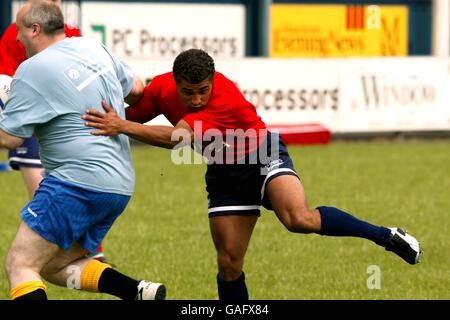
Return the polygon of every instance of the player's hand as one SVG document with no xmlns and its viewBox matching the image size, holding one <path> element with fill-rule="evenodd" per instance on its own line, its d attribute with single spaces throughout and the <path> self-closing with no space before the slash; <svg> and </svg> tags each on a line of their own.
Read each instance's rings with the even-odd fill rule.
<svg viewBox="0 0 450 320">
<path fill-rule="evenodd" d="M 100 135 L 113 136 L 117 135 L 121 133 L 121 125 L 124 120 L 119 117 L 112 107 L 102 100 L 101 102 L 104 109 L 105 113 L 99 111 L 94 109 L 87 109 L 82 117 L 85 121 L 86 119 L 85 125 L 91 127 L 98 129 L 99 130 L 91 131 L 91 135 Z"/>
</svg>

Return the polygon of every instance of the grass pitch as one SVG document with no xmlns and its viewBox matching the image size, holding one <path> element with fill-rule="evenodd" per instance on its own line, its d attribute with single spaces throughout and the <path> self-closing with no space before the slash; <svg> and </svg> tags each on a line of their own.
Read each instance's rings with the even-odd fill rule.
<svg viewBox="0 0 450 320">
<path fill-rule="evenodd" d="M 246 257 L 244 268 L 251 299 L 450 299 L 450 254 L 449 248 L 450 215 L 450 144 L 448 140 L 435 141 L 395 142 L 337 142 L 324 146 L 290 147 L 290 152 L 306 190 L 310 206 L 328 205 L 338 207 L 362 219 L 379 225 L 404 227 L 420 241 L 424 251 L 421 263 L 412 267 L 393 254 L 367 240 L 355 238 L 340 238 L 293 234 L 284 229 L 272 212 L 264 211 L 255 229 Z M 133 152 L 137 178 L 136 192 L 124 214 L 119 218 L 104 241 L 106 257 L 121 271 L 133 277 L 165 282 L 168 290 L 168 299 L 217 299 L 215 278 L 216 274 L 215 250 L 210 238 L 204 177 L 205 165 L 176 165 L 171 162 L 170 151 L 149 147 L 134 147 Z M 0 256 L 3 262 L 19 222 L 19 212 L 28 198 L 20 174 L 16 172 L 0 172 L 1 227 L 0 232 Z M 48 284 L 49 299 L 112 299 L 112 297 L 61 288 Z M 9 299 L 7 280 L 2 267 L 0 274 L 0 299 Z M 376 266 L 380 272 L 379 289 L 369 289 L 367 284 L 372 282 L 371 266 Z M 0 160 L 6 160 L 6 152 L 1 151 Z"/>
</svg>

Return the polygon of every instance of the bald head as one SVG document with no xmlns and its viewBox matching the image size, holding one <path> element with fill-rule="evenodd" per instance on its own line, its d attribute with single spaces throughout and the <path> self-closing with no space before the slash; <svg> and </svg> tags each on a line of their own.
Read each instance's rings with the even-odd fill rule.
<svg viewBox="0 0 450 320">
<path fill-rule="evenodd" d="M 17 15 L 17 20 L 21 20 L 22 24 L 26 27 L 31 27 L 35 24 L 39 24 L 43 32 L 48 35 L 52 35 L 64 33 L 64 18 L 59 6 L 52 1 L 48 0 L 32 0 L 22 6 Z"/>
<path fill-rule="evenodd" d="M 17 39 L 24 45 L 28 57 L 30 57 L 46 48 L 55 42 L 65 38 L 64 18 L 59 6 L 50 0 L 29 0 L 26 4 L 21 7 L 17 14 L 16 22 L 18 33 Z"/>
<path fill-rule="evenodd" d="M 52 2 L 59 6 L 61 6 L 61 2 L 63 1 L 60 0 L 51 0 Z"/>
</svg>

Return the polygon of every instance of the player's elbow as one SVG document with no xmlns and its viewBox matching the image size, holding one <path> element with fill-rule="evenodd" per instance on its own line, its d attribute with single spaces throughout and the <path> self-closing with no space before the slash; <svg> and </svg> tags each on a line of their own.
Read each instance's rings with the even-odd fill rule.
<svg viewBox="0 0 450 320">
<path fill-rule="evenodd" d="M 19 140 L 11 139 L 9 140 L 4 142 L 4 144 L 2 141 L 4 147 L 10 150 L 13 150 L 20 146 L 23 142 L 23 140 Z"/>
<path fill-rule="evenodd" d="M 140 78 L 135 76 L 134 79 L 133 86 L 130 92 L 126 98 L 125 96 L 125 101 L 127 104 L 132 105 L 138 102 L 142 96 L 144 91 L 144 85 L 141 79 Z"/>
<path fill-rule="evenodd" d="M 170 148 L 172 149 L 176 149 L 181 148 L 187 146 L 191 146 L 193 142 L 194 136 L 193 132 L 191 132 L 188 130 L 184 128 L 174 128 L 176 129 L 171 132 L 170 139 Z"/>
<path fill-rule="evenodd" d="M 1 132 L 0 137 L 0 146 L 11 150 L 15 149 L 18 147 L 23 143 L 23 139 L 21 138 L 16 137 L 8 135 L 3 132 Z"/>
</svg>

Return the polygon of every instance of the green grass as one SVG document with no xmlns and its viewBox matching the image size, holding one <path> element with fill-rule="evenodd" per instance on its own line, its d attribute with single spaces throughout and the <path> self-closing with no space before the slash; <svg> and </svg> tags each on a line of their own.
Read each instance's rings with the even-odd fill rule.
<svg viewBox="0 0 450 320">
<path fill-rule="evenodd" d="M 394 142 L 336 142 L 326 146 L 290 147 L 290 152 L 305 187 L 310 206 L 328 205 L 338 207 L 374 224 L 405 227 L 420 240 L 424 251 L 422 262 L 415 266 L 410 266 L 395 255 L 364 239 L 323 237 L 316 235 L 301 235 L 290 233 L 280 224 L 272 212 L 264 211 L 255 229 L 246 258 L 244 268 L 250 293 L 252 299 L 450 299 L 450 254 L 449 250 L 450 212 L 450 141 L 438 141 Z M 106 255 L 121 271 L 133 277 L 165 282 L 169 299 L 216 299 L 216 270 L 215 251 L 209 233 L 204 175 L 205 165 L 175 165 L 170 162 L 170 151 L 147 147 L 136 147 L 133 152 L 137 176 L 136 192 L 123 216 L 119 218 L 104 241 Z M 3 261 L 19 222 L 19 211 L 26 201 L 26 193 L 19 172 L 0 173 L 1 205 L 0 256 Z M 48 285 L 50 299 L 112 299 L 107 295 L 97 295 Z M 370 265 L 377 265 L 381 270 L 381 289 L 368 290 L 366 283 L 368 278 L 367 269 Z M 0 273 L 0 299 L 9 299 L 7 281 L 3 269 Z M 0 159 L 6 159 L 6 153 L 0 154 Z"/>
</svg>

